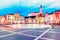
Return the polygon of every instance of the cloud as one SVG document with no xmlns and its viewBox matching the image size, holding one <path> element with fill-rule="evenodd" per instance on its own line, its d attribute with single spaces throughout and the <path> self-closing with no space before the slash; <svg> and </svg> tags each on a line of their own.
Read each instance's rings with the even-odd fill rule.
<svg viewBox="0 0 60 40">
<path fill-rule="evenodd" d="M 0 0 L 0 8 L 4 7 L 5 5 L 7 7 L 12 5 L 15 4 L 19 6 L 32 6 L 40 2 L 40 0 L 1 0 L 3 1 Z"/>
<path fill-rule="evenodd" d="M 59 6 L 60 2 L 60 0 L 0 0 L 0 9 L 7 7 L 9 7 L 13 5 L 20 6 L 33 7 L 31 6 L 37 7 L 39 7 L 40 4 L 44 5 L 42 6 L 47 6 L 47 8 L 58 7 L 60 8 L 60 4 Z M 37 6 L 35 6 L 35 5 L 36 5 Z"/>
<path fill-rule="evenodd" d="M 16 4 L 22 1 L 20 0 L 0 0 L 0 9 L 6 8 Z"/>
<path fill-rule="evenodd" d="M 49 6 L 47 8 L 60 8 L 60 0 L 48 0 L 46 1 L 45 2 L 46 7 L 48 3 Z M 50 4 L 51 5 L 49 5 L 49 4 Z"/>
</svg>

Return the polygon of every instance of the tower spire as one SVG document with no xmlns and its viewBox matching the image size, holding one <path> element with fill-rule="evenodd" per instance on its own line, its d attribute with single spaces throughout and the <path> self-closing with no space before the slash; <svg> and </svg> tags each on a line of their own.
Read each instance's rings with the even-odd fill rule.
<svg viewBox="0 0 60 40">
<path fill-rule="evenodd" d="M 42 14 L 42 5 L 40 5 L 40 14 Z"/>
</svg>

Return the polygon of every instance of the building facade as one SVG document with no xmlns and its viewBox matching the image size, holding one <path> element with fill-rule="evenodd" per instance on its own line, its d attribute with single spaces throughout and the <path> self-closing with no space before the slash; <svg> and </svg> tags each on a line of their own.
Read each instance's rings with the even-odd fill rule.
<svg viewBox="0 0 60 40">
<path fill-rule="evenodd" d="M 0 24 L 4 24 L 5 18 L 2 16 L 0 16 Z"/>
</svg>

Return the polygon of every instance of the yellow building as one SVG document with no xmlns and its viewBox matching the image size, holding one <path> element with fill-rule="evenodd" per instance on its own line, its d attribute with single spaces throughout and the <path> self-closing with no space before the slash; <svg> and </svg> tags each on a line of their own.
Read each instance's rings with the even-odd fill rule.
<svg viewBox="0 0 60 40">
<path fill-rule="evenodd" d="M 25 23 L 25 20 L 23 16 L 20 16 L 20 21 L 19 19 L 20 23 Z"/>
<path fill-rule="evenodd" d="M 44 17 L 40 17 L 36 16 L 36 19 L 37 23 L 42 23 L 46 20 L 45 19 Z"/>
<path fill-rule="evenodd" d="M 39 23 L 40 21 L 40 19 L 37 15 L 36 17 L 36 22 Z"/>
<path fill-rule="evenodd" d="M 17 12 L 16 14 L 14 14 L 15 19 L 14 23 L 23 23 L 24 21 L 24 17 L 19 15 Z"/>
<path fill-rule="evenodd" d="M 33 23 L 33 22 L 32 18 L 28 18 L 28 23 Z"/>
</svg>

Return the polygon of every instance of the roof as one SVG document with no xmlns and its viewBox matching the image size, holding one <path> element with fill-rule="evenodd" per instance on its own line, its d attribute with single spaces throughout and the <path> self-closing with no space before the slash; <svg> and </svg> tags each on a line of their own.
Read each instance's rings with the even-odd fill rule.
<svg viewBox="0 0 60 40">
<path fill-rule="evenodd" d="M 37 16 L 27 16 L 29 17 L 24 17 L 27 18 L 35 18 Z"/>
<path fill-rule="evenodd" d="M 60 12 L 60 10 L 56 10 L 55 12 Z"/>
<path fill-rule="evenodd" d="M 45 14 L 41 14 L 37 16 L 45 17 Z"/>
</svg>

